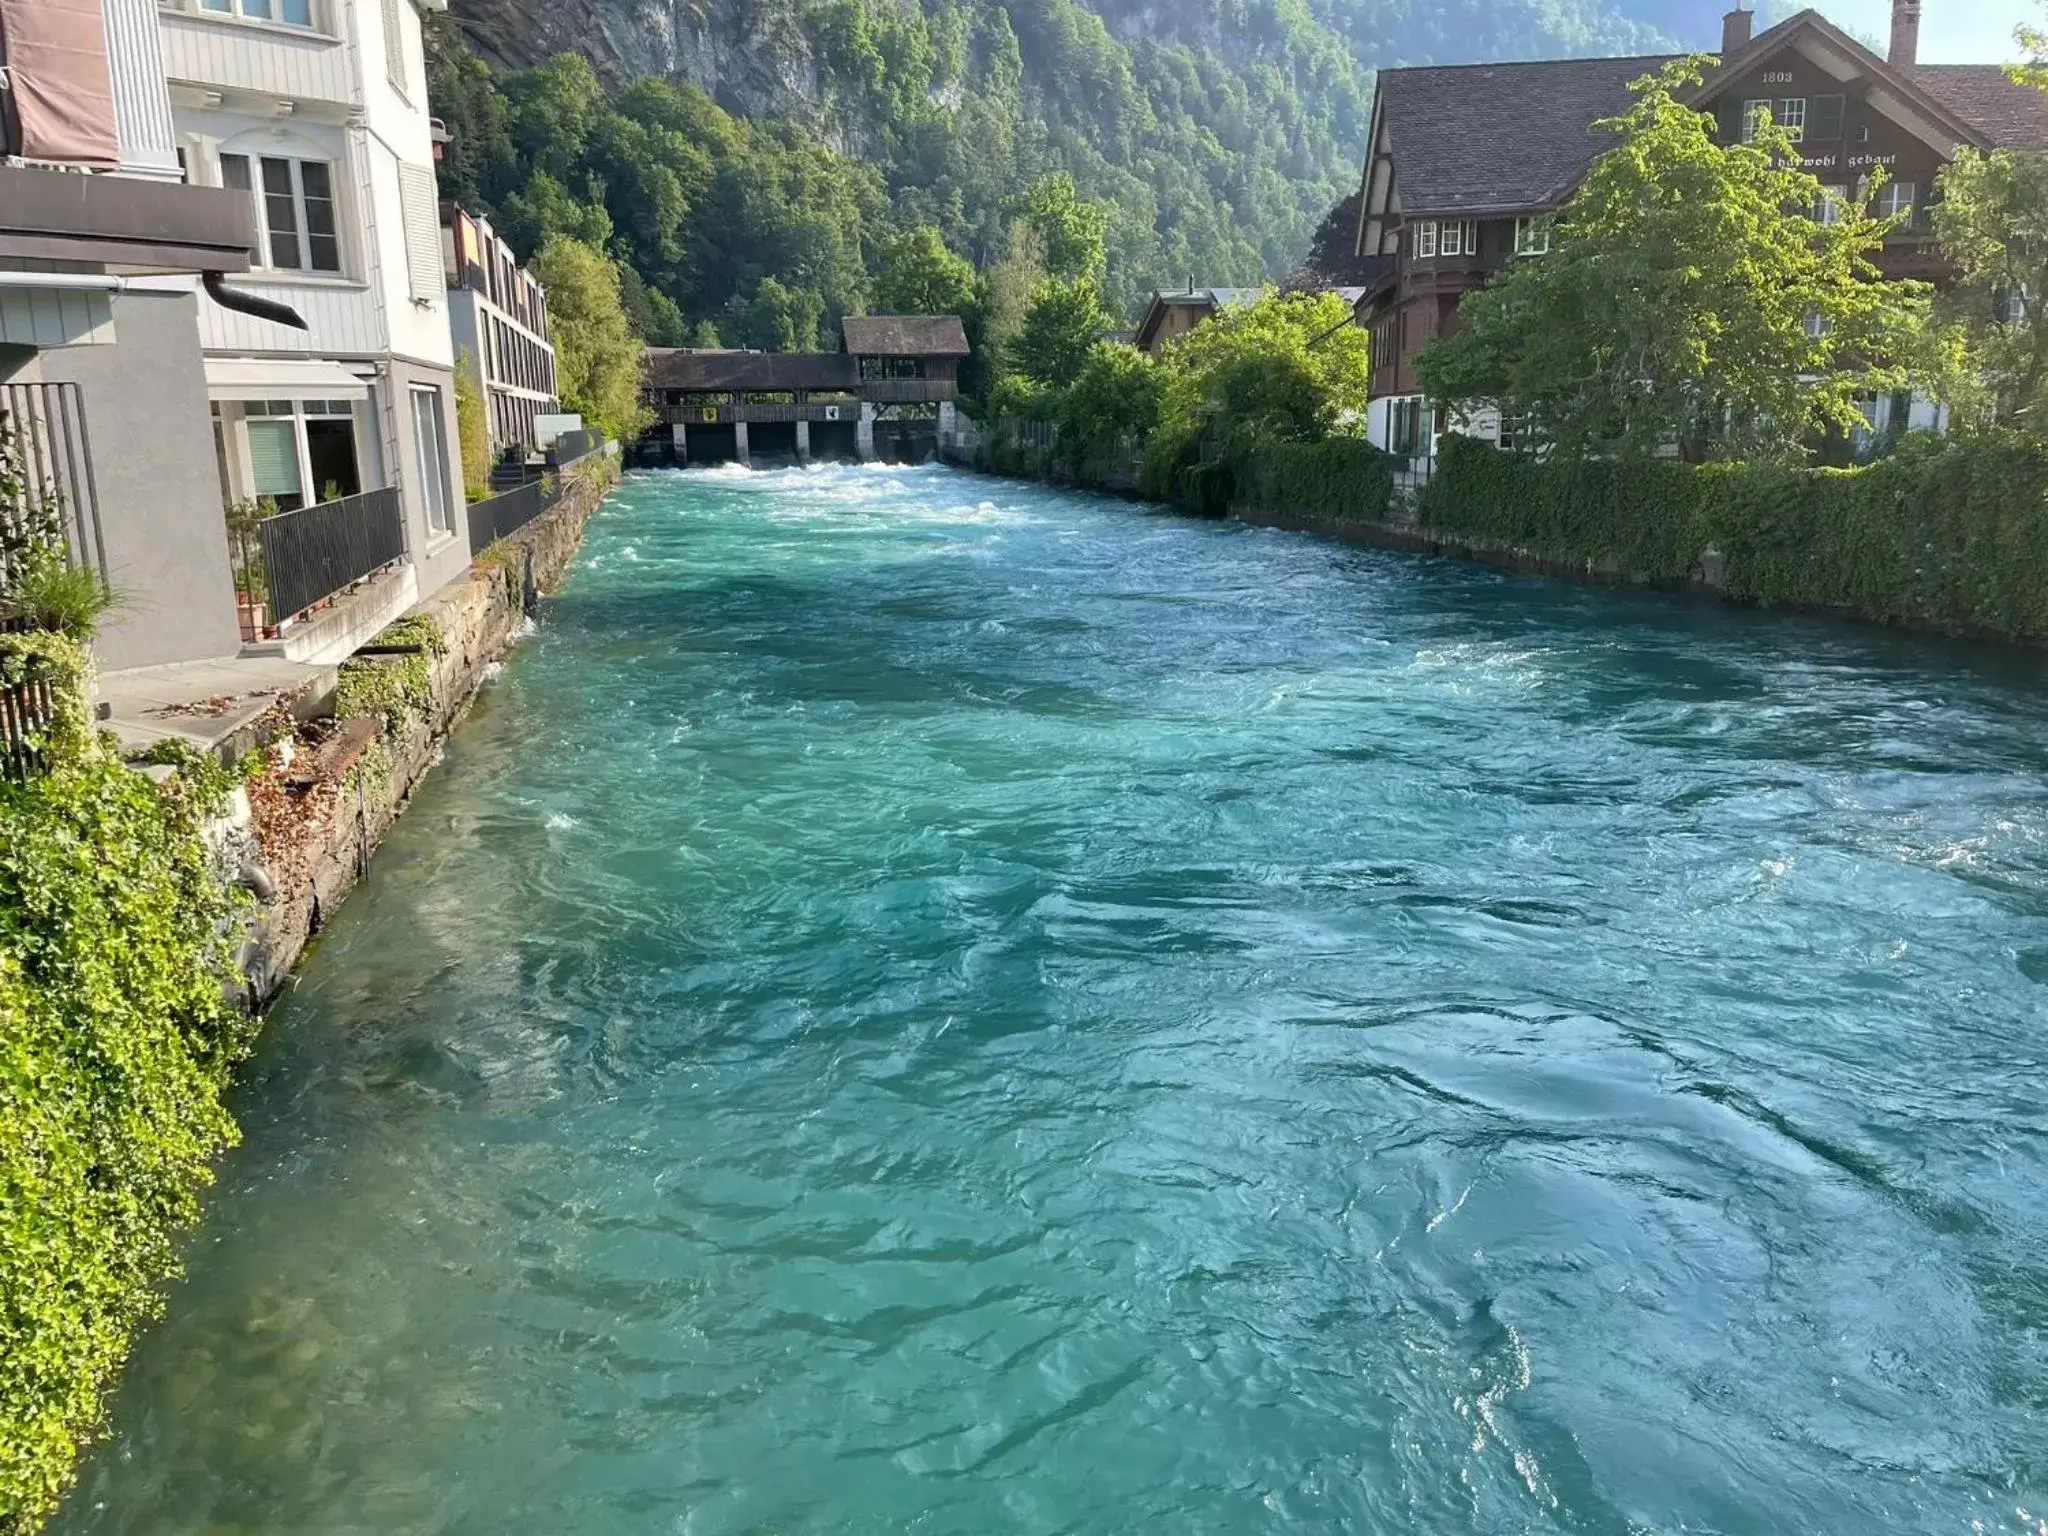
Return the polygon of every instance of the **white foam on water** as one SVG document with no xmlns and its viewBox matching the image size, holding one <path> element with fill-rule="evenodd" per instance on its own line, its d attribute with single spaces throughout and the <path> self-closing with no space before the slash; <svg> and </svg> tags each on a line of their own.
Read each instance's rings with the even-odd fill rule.
<svg viewBox="0 0 2048 1536">
<path fill-rule="evenodd" d="M 578 824 L 574 818 L 563 812 L 553 812 L 548 815 L 545 822 L 546 828 L 551 831 L 563 831 L 575 828 Z"/>
</svg>

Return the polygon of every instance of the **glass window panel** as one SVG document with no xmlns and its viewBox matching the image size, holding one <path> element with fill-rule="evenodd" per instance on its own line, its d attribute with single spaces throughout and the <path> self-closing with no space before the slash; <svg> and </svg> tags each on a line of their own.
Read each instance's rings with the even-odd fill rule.
<svg viewBox="0 0 2048 1536">
<path fill-rule="evenodd" d="M 1802 142 L 1805 137 L 1806 111 L 1807 103 L 1805 98 L 1789 98 L 1780 100 L 1778 121 L 1793 142 Z"/>
<path fill-rule="evenodd" d="M 279 18 L 287 24 L 309 28 L 313 25 L 311 7 L 311 0 L 281 0 L 279 7 Z"/>
<path fill-rule="evenodd" d="M 304 196 L 305 227 L 307 232 L 309 265 L 316 271 L 339 272 L 341 268 L 330 167 L 323 162 L 305 161 L 298 164 Z"/>
<path fill-rule="evenodd" d="M 206 11 L 220 13 L 231 13 L 233 8 L 233 0 L 200 0 L 200 8 Z"/>
<path fill-rule="evenodd" d="M 1842 139 L 1845 119 L 1845 98 L 1841 94 L 1811 98 L 1808 125 L 1808 137 L 1817 141 L 1830 142 Z"/>
<path fill-rule="evenodd" d="M 295 425 L 290 419 L 259 419 L 245 423 L 250 449 L 253 489 L 257 497 L 298 497 L 302 494 Z"/>
<path fill-rule="evenodd" d="M 448 464 L 439 390 L 415 390 L 412 395 L 423 501 L 430 530 L 444 534 L 451 529 L 447 503 Z"/>
<path fill-rule="evenodd" d="M 271 0 L 240 0 L 242 13 L 248 17 L 267 20 L 272 19 Z"/>
<path fill-rule="evenodd" d="M 223 186 L 232 190 L 250 191 L 252 186 L 248 159 L 245 155 L 234 153 L 225 153 L 220 156 Z"/>
<path fill-rule="evenodd" d="M 264 157 L 261 161 L 265 223 L 268 231 L 272 266 L 282 268 L 299 268 L 302 264 L 291 161 L 282 158 Z"/>
</svg>

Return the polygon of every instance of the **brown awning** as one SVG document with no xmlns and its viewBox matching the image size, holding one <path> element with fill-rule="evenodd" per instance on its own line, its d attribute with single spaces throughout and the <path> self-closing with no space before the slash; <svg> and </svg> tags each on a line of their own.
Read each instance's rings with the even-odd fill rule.
<svg viewBox="0 0 2048 1536">
<path fill-rule="evenodd" d="M 120 156 L 111 80 L 100 0 L 0 0 L 0 42 L 4 42 L 12 105 L 19 121 L 22 158 L 77 166 L 119 168 Z"/>
</svg>

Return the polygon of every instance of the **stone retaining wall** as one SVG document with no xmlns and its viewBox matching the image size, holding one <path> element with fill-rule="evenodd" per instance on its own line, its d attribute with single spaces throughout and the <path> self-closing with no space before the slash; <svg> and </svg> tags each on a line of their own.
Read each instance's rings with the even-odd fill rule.
<svg viewBox="0 0 2048 1536">
<path fill-rule="evenodd" d="M 442 742 L 472 701 L 487 669 L 511 648 L 532 594 L 552 588 L 571 563 L 589 519 L 613 483 L 609 478 L 572 486 L 556 507 L 487 552 L 464 578 L 445 587 L 411 610 L 435 619 L 447 648 L 432 664 L 431 709 L 381 741 L 390 766 L 384 774 L 362 771 L 374 738 L 355 746 L 356 733 L 341 733 L 339 721 L 322 728 L 327 755 L 308 733 L 289 754 L 314 753 L 318 777 L 309 785 L 287 783 L 304 765 L 286 762 L 259 776 L 248 787 L 255 811 L 260 907 L 244 957 L 249 1002 L 258 1007 L 276 994 L 314 937 L 367 869 L 370 857 L 437 759 Z"/>
</svg>

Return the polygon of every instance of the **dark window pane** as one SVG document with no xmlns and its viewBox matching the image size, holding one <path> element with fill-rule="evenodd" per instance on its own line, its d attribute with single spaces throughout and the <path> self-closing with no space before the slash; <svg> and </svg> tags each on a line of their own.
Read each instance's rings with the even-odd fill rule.
<svg viewBox="0 0 2048 1536">
<path fill-rule="evenodd" d="M 1840 95 L 1813 97 L 1809 103 L 1809 114 L 1806 137 L 1811 140 L 1832 142 L 1842 139 L 1845 110 L 1845 98 Z"/>
<path fill-rule="evenodd" d="M 299 165 L 304 195 L 304 208 L 309 250 L 309 265 L 316 271 L 339 272 L 341 268 L 329 165 L 307 160 Z"/>
<path fill-rule="evenodd" d="M 222 154 L 220 160 L 223 184 L 227 188 L 246 192 L 251 190 L 251 183 L 248 159 L 244 154 Z"/>
<path fill-rule="evenodd" d="M 261 162 L 266 222 L 269 230 L 272 265 L 282 268 L 298 268 L 302 265 L 296 206 L 293 194 L 291 162 L 282 158 L 264 157 Z"/>
</svg>

